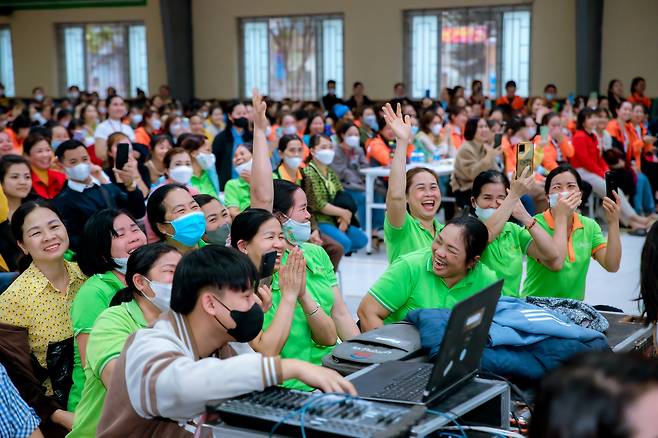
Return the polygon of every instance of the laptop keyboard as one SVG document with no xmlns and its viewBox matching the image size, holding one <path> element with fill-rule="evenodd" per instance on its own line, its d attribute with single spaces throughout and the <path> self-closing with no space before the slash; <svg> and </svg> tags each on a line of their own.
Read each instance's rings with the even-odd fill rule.
<svg viewBox="0 0 658 438">
<path fill-rule="evenodd" d="M 433 367 L 429 366 L 423 366 L 412 370 L 395 378 L 384 388 L 373 395 L 373 397 L 385 399 L 407 401 L 422 401 L 423 395 L 432 373 Z"/>
</svg>

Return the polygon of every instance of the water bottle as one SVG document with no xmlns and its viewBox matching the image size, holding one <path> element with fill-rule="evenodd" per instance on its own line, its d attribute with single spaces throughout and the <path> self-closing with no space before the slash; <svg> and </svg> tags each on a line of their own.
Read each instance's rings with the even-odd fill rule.
<svg viewBox="0 0 658 438">
<path fill-rule="evenodd" d="M 423 153 L 418 151 L 414 151 L 411 155 L 411 163 L 423 163 L 424 159 L 424 155 Z"/>
<path fill-rule="evenodd" d="M 437 162 L 440 161 L 441 157 L 441 153 L 439 148 L 437 146 L 433 151 L 433 162 Z"/>
</svg>

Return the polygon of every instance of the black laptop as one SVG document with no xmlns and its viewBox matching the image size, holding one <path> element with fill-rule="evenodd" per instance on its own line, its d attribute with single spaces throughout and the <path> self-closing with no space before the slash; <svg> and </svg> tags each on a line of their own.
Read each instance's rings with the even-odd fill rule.
<svg viewBox="0 0 658 438">
<path fill-rule="evenodd" d="M 501 280 L 457 304 L 452 310 L 435 364 L 400 361 L 392 361 L 383 363 L 372 370 L 351 380 L 361 398 L 407 404 L 425 404 L 434 402 L 447 396 L 471 379 L 478 370 L 485 345 L 503 284 Z"/>
</svg>

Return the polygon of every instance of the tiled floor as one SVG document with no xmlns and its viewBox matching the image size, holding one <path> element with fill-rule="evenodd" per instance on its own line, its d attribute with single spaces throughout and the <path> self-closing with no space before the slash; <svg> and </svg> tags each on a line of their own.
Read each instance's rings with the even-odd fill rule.
<svg viewBox="0 0 658 438">
<path fill-rule="evenodd" d="M 633 314 L 639 314 L 638 304 L 635 300 L 639 294 L 639 272 L 640 256 L 645 238 L 636 237 L 622 234 L 622 261 L 620 270 L 616 273 L 609 273 L 602 269 L 596 261 L 592 260 L 588 274 L 585 301 L 591 304 L 605 304 L 620 308 L 626 313 Z M 362 297 L 369 288 L 387 268 L 387 261 L 383 245 L 380 252 L 367 255 L 362 251 L 350 257 L 345 257 L 340 265 L 339 278 L 343 287 L 343 294 L 350 310 L 355 314 Z"/>
</svg>

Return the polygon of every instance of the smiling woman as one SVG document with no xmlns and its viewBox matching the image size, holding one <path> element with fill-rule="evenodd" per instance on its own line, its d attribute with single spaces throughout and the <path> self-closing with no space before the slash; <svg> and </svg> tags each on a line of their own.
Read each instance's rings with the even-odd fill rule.
<svg viewBox="0 0 658 438">
<path fill-rule="evenodd" d="M 27 331 L 30 354 L 34 354 L 40 367 L 47 370 L 46 375 L 51 376 L 44 381 L 45 393 L 41 387 L 35 388 L 34 403 L 42 403 L 44 398 L 52 398 L 61 406 L 66 406 L 70 388 L 64 383 L 70 380 L 71 360 L 66 360 L 58 366 L 48 367 L 55 349 L 63 346 L 72 339 L 73 334 L 69 309 L 79 289 L 86 278 L 75 263 L 66 262 L 63 255 L 69 246 L 69 238 L 63 223 L 57 212 L 41 202 L 32 201 L 21 205 L 14 214 L 12 224 L 12 231 L 20 248 L 26 256 L 25 261 L 31 262 L 29 266 L 0 297 L 0 322 Z M 44 422 L 52 421 L 70 430 L 73 420 L 73 414 L 59 409 L 51 408 L 39 414 Z"/>
<path fill-rule="evenodd" d="M 32 179 L 28 161 L 23 157 L 16 155 L 8 155 L 0 158 L 0 182 L 4 193 L 7 199 L 9 210 L 8 217 L 10 220 L 16 210 L 28 196 L 32 187 Z"/>
</svg>

